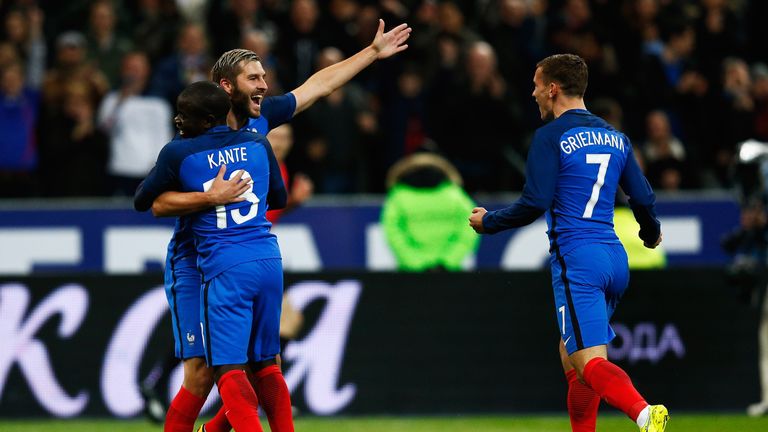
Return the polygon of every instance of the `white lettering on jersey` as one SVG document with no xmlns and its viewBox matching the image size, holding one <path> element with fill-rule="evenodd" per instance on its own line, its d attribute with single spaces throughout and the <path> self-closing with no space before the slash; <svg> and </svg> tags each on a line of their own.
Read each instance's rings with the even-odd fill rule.
<svg viewBox="0 0 768 432">
<path fill-rule="evenodd" d="M 212 169 L 221 165 L 222 164 L 229 164 L 242 161 L 247 161 L 246 147 L 240 147 L 238 148 L 232 148 L 220 150 L 214 153 L 211 153 L 207 155 L 209 166 Z"/>
<path fill-rule="evenodd" d="M 569 156 L 574 151 L 586 146 L 599 145 L 603 145 L 612 147 L 624 152 L 625 148 L 623 139 L 620 135 L 609 131 L 595 130 L 583 131 L 570 135 L 564 136 L 560 143 L 561 151 Z"/>
</svg>

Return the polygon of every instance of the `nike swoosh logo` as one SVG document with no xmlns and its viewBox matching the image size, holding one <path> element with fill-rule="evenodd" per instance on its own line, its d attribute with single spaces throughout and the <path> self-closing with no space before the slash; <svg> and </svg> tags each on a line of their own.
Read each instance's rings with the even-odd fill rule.
<svg viewBox="0 0 768 432">
<path fill-rule="evenodd" d="M 568 341 L 570 340 L 572 336 L 570 336 L 564 341 L 564 345 L 567 345 Z"/>
</svg>

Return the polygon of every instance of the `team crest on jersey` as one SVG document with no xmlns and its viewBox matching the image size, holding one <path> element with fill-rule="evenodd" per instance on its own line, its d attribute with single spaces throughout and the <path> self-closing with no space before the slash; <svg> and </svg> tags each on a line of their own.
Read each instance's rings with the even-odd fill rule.
<svg viewBox="0 0 768 432">
<path fill-rule="evenodd" d="M 246 130 L 254 133 L 258 133 L 258 130 L 254 127 L 247 127 Z"/>
<path fill-rule="evenodd" d="M 187 332 L 186 334 L 186 338 L 189 344 L 190 345 L 194 345 L 195 341 L 195 335 L 191 334 L 191 332 Z"/>
</svg>

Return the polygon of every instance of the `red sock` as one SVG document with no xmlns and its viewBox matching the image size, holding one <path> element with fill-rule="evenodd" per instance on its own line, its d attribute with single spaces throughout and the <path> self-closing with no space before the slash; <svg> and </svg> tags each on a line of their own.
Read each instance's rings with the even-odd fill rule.
<svg viewBox="0 0 768 432">
<path fill-rule="evenodd" d="M 164 432 L 192 432 L 194 427 L 194 423 L 206 399 L 197 396 L 190 392 L 182 386 L 173 400 L 167 412 L 164 427 Z"/>
<path fill-rule="evenodd" d="M 599 357 L 591 360 L 585 365 L 583 376 L 585 383 L 589 386 L 596 392 L 608 403 L 622 411 L 634 421 L 636 420 L 639 414 L 648 404 L 634 387 L 628 375 L 619 367 L 607 360 Z"/>
<path fill-rule="evenodd" d="M 292 416 L 292 410 L 289 391 L 280 369 L 276 364 L 262 369 L 255 374 L 256 385 L 254 387 L 263 408 L 267 416 L 270 426 L 271 432 L 293 432 L 294 428 Z"/>
<path fill-rule="evenodd" d="M 576 371 L 572 369 L 566 373 L 569 387 L 568 389 L 567 402 L 568 411 L 573 432 L 595 432 L 598 409 L 600 401 L 600 396 L 592 389 L 578 380 Z"/>
<path fill-rule="evenodd" d="M 241 432 L 263 432 L 258 415 L 258 400 L 254 391 L 243 370 L 231 370 L 222 375 L 218 382 L 218 389 L 226 409 L 225 414 L 229 421 L 236 431 Z"/>
<path fill-rule="evenodd" d="M 223 405 L 212 419 L 205 423 L 205 432 L 229 432 L 232 428 L 226 415 L 226 407 Z"/>
</svg>

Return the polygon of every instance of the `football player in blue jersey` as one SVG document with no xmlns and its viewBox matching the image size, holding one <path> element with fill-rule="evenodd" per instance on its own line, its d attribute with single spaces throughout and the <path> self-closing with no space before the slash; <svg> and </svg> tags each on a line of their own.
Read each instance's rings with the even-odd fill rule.
<svg viewBox="0 0 768 432">
<path fill-rule="evenodd" d="M 318 71 L 299 87 L 281 96 L 265 97 L 267 86 L 264 69 L 258 56 L 251 51 L 240 49 L 228 51 L 219 58 L 212 70 L 212 79 L 229 94 L 233 106 L 226 120 L 231 128 L 243 128 L 266 135 L 270 130 L 288 121 L 295 115 L 308 108 L 320 98 L 328 95 L 346 83 L 358 73 L 378 59 L 388 58 L 406 49 L 411 30 L 407 24 L 401 24 L 385 33 L 384 22 L 380 19 L 378 30 L 371 44 L 348 59 Z M 191 431 L 196 417 L 213 384 L 212 372 L 207 368 L 200 347 L 192 342 L 201 338 L 200 329 L 183 323 L 199 322 L 199 301 L 194 303 L 195 296 L 181 293 L 200 293 L 200 276 L 195 266 L 197 253 L 185 217 L 180 217 L 177 222 L 173 237 L 167 250 L 165 283 L 170 303 L 172 294 L 188 299 L 171 310 L 174 317 L 174 334 L 177 350 L 176 355 L 184 361 L 184 383 L 172 402 L 169 412 L 182 413 L 189 425 L 180 430 Z M 250 378 L 274 432 L 292 431 L 290 395 L 278 365 L 279 355 L 274 358 L 252 365 L 253 373 Z M 221 171 L 207 192 L 195 193 L 166 192 L 157 197 L 151 206 L 155 216 L 180 216 L 231 201 L 239 184 L 237 174 L 231 174 L 227 180 Z M 200 431 L 215 432 L 229 431 L 231 427 L 225 414 L 226 405 L 211 420 L 201 427 Z"/>
<path fill-rule="evenodd" d="M 168 190 L 203 193 L 213 184 L 223 163 L 233 168 L 247 187 L 242 200 L 191 214 L 186 220 L 193 234 L 198 255 L 197 265 L 203 285 L 200 291 L 200 325 L 206 363 L 213 368 L 214 377 L 227 410 L 226 416 L 237 431 L 258 432 L 262 430 L 258 417 L 258 398 L 246 374 L 249 365 L 274 359 L 279 352 L 279 321 L 283 279 L 281 257 L 276 238 L 265 215 L 268 208 L 281 208 L 285 206 L 287 195 L 275 157 L 266 137 L 244 129 L 232 130 L 226 124 L 226 117 L 230 110 L 229 96 L 217 85 L 207 81 L 190 84 L 178 97 L 176 122 L 181 137 L 173 140 L 161 150 L 156 164 L 135 195 L 135 208 L 140 211 L 148 210 L 157 196 Z M 177 430 L 188 425 L 187 419 L 172 406 L 168 414 L 165 430 Z M 293 427 L 282 425 L 282 431 Z"/>
<path fill-rule="evenodd" d="M 574 432 L 594 432 L 600 398 L 626 413 L 645 432 L 664 432 L 669 415 L 664 405 L 649 405 L 634 387 L 629 377 L 621 368 L 607 360 L 607 345 L 615 335 L 608 322 L 628 284 L 629 276 L 627 255 L 613 229 L 614 196 L 619 185 L 629 197 L 629 202 L 640 228 L 639 235 L 647 248 L 655 248 L 661 241 L 661 227 L 655 213 L 655 196 L 634 158 L 631 144 L 626 136 L 586 109 L 583 99 L 587 85 L 588 70 L 583 58 L 570 54 L 557 54 L 538 62 L 535 72 L 533 96 L 538 104 L 542 120 L 549 121 L 535 132 L 526 164 L 526 181 L 521 197 L 509 207 L 489 212 L 480 207 L 473 209 L 469 219 L 470 225 L 476 232 L 489 234 L 530 224 L 545 213 L 548 226 L 555 308 L 561 334 L 559 350 L 569 385 L 568 410 Z"/>
</svg>

